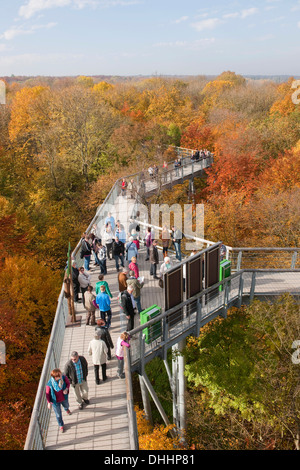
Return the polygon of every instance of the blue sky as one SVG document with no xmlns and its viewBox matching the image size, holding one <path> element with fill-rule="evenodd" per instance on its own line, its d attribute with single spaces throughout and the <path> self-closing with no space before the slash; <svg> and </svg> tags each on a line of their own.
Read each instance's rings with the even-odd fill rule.
<svg viewBox="0 0 300 470">
<path fill-rule="evenodd" d="M 0 0 L 0 76 L 11 75 L 50 75 L 54 76 L 75 75 L 203 75 L 218 74 L 225 70 L 230 70 L 247 75 L 300 75 L 300 0 L 243 0 L 237 1 L 201 0 L 16 0 Z"/>
</svg>

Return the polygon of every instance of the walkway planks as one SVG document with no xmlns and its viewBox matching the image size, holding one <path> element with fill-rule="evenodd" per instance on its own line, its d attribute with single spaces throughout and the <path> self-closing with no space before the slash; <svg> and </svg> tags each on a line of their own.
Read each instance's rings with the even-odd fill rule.
<svg viewBox="0 0 300 470">
<path fill-rule="evenodd" d="M 107 362 L 107 371 L 108 381 L 95 385 L 93 365 L 91 358 L 87 353 L 89 341 L 93 339 L 94 327 L 85 325 L 86 313 L 81 303 L 76 305 L 77 318 L 81 317 L 81 326 L 70 326 L 66 328 L 63 348 L 60 363 L 60 367 L 63 372 L 65 363 L 69 360 L 72 351 L 76 350 L 79 354 L 85 356 L 89 365 L 88 383 L 90 404 L 84 406 L 83 410 L 78 409 L 71 386 L 69 398 L 72 415 L 68 416 L 63 409 L 63 417 L 65 425 L 65 432 L 60 434 L 54 413 L 52 410 L 46 444 L 46 450 L 130 450 L 129 430 L 127 408 L 125 380 L 117 378 L 117 360 L 115 356 L 115 350 L 112 350 L 112 360 Z M 107 262 L 108 273 L 105 278 L 109 285 L 113 296 L 112 303 L 112 323 L 110 331 L 115 346 L 120 332 L 125 330 L 127 322 L 124 314 L 120 313 L 117 300 L 118 292 L 117 274 L 114 260 Z M 156 303 L 162 305 L 162 290 L 158 285 L 158 281 L 150 278 L 149 272 L 150 266 L 149 261 L 145 261 L 146 255 L 145 247 L 141 246 L 138 262 L 141 276 L 145 276 L 145 283 L 141 295 L 141 302 L 144 309 Z M 98 267 L 93 267 L 93 258 L 90 264 L 92 285 L 96 284 L 100 271 Z M 135 326 L 139 325 L 138 315 L 136 315 Z M 163 260 L 162 253 L 160 252 L 160 265 Z M 100 318 L 98 310 L 95 318 Z"/>
</svg>

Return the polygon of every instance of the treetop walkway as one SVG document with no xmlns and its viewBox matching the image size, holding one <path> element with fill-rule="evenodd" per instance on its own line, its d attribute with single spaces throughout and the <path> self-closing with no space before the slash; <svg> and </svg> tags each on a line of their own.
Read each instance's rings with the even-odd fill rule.
<svg viewBox="0 0 300 470">
<path fill-rule="evenodd" d="M 164 277 L 164 288 L 159 287 L 158 282 L 149 276 L 149 261 L 145 261 L 147 249 L 142 245 L 138 255 L 139 270 L 145 281 L 141 296 L 142 308 L 146 309 L 155 304 L 160 307 L 159 314 L 142 325 L 136 314 L 134 328 L 131 332 L 130 349 L 125 348 L 125 381 L 116 377 L 117 361 L 113 353 L 112 360 L 107 362 L 108 381 L 95 384 L 91 360 L 87 353 L 89 341 L 93 338 L 94 328 L 85 324 L 86 313 L 81 304 L 76 304 L 76 323 L 71 322 L 63 284 L 33 410 L 25 446 L 26 450 L 88 449 L 118 450 L 138 450 L 138 436 L 133 397 L 131 373 L 138 372 L 145 413 L 151 420 L 150 394 L 166 425 L 170 423 L 145 372 L 145 364 L 158 355 L 165 363 L 173 398 L 173 421 L 181 432 L 186 426 L 184 395 L 185 390 L 184 369 L 184 360 L 181 354 L 185 339 L 190 335 L 198 335 L 204 325 L 218 316 L 226 317 L 228 308 L 241 305 L 255 298 L 269 299 L 287 291 L 298 297 L 300 293 L 300 272 L 297 248 L 238 248 L 226 247 L 226 258 L 232 262 L 231 275 L 221 281 L 215 277 L 214 266 L 219 266 L 221 241 L 217 243 L 185 233 L 185 236 L 198 242 L 201 249 L 193 256 L 186 255 L 180 263 L 169 249 L 172 266 Z M 110 211 L 114 210 L 115 219 L 124 221 L 126 228 L 131 219 L 140 225 L 140 237 L 142 241 L 148 226 L 160 232 L 163 228 L 149 223 L 145 214 L 137 214 L 137 204 L 161 189 L 180 183 L 185 179 L 200 175 L 213 161 L 213 156 L 198 162 L 191 161 L 192 150 L 176 148 L 175 152 L 183 158 L 180 170 L 173 168 L 162 172 L 155 178 L 145 177 L 144 173 L 130 175 L 126 180 L 133 180 L 136 188 L 134 194 L 122 194 L 122 179 L 117 180 L 104 202 L 98 209 L 86 232 L 98 233 Z M 45 395 L 45 387 L 53 368 L 63 368 L 73 350 L 86 357 L 89 364 L 88 382 L 90 403 L 82 410 L 75 409 L 75 400 L 70 393 L 70 409 L 74 409 L 73 414 L 65 417 L 66 432 L 60 435 L 54 414 L 48 410 Z M 108 273 L 105 277 L 112 292 L 112 323 L 110 331 L 115 346 L 121 332 L 126 330 L 127 321 L 118 303 L 119 288 L 114 260 L 108 262 Z M 168 349 L 174 349 L 179 352 L 170 369 L 167 359 Z M 73 257 L 79 267 L 83 263 L 80 256 L 81 240 L 74 250 Z M 91 282 L 93 287 L 98 280 L 99 268 L 91 267 Z M 268 257 L 274 267 L 262 269 L 260 262 Z M 176 285 L 180 285 L 181 289 L 175 289 Z M 160 254 L 160 263 L 164 258 Z"/>
</svg>

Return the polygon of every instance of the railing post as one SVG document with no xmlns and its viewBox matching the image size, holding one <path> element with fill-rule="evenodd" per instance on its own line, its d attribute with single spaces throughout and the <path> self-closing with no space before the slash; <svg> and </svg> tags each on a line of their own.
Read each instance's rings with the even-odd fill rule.
<svg viewBox="0 0 300 470">
<path fill-rule="evenodd" d="M 242 258 L 242 251 L 240 250 L 238 254 L 237 267 L 237 271 L 240 271 L 241 270 Z"/>
<path fill-rule="evenodd" d="M 224 286 L 224 302 L 222 312 L 220 316 L 225 319 L 227 318 L 227 308 L 228 304 L 229 288 L 229 284 L 227 281 Z"/>
<path fill-rule="evenodd" d="M 202 297 L 201 297 L 197 299 L 197 306 L 196 323 L 196 336 L 199 336 L 200 332 L 201 325 L 202 313 Z"/>
<path fill-rule="evenodd" d="M 164 343 L 163 350 L 163 359 L 166 360 L 167 360 L 167 348 L 165 345 L 167 344 L 168 330 L 168 325 L 166 317 L 162 319 L 163 326 L 162 324 L 163 333 L 162 331 L 163 341 L 163 345 Z"/>
<path fill-rule="evenodd" d="M 238 308 L 241 308 L 242 304 L 243 292 L 243 284 L 244 286 L 243 274 L 240 275 L 239 283 L 239 287 L 238 302 Z"/>
<path fill-rule="evenodd" d="M 250 293 L 250 302 L 254 299 L 255 289 L 256 277 L 256 273 L 255 270 L 252 274 L 251 286 Z"/>
<path fill-rule="evenodd" d="M 127 406 L 128 414 L 129 434 L 131 446 L 131 450 L 139 450 L 138 435 L 137 423 L 136 414 L 134 409 L 133 392 L 131 372 L 131 366 L 130 353 L 127 347 L 123 346 L 124 354 L 125 378 L 126 384 Z"/>
<path fill-rule="evenodd" d="M 292 256 L 291 269 L 295 269 L 295 267 L 296 265 L 298 252 L 296 251 L 294 251 Z"/>
</svg>

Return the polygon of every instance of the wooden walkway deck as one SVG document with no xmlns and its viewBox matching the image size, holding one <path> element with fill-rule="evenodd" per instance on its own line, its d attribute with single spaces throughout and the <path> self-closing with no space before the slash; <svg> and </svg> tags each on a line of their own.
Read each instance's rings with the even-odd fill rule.
<svg viewBox="0 0 300 470">
<path fill-rule="evenodd" d="M 94 327 L 85 325 L 86 313 L 81 303 L 76 303 L 77 318 L 81 317 L 80 326 L 70 326 L 66 328 L 63 349 L 60 364 L 61 371 L 69 359 L 72 351 L 76 350 L 81 355 L 85 356 L 89 365 L 88 383 L 90 404 L 84 406 L 83 410 L 79 410 L 71 389 L 69 396 L 71 415 L 67 415 L 63 409 L 63 417 L 65 425 L 65 432 L 61 434 L 53 411 L 51 415 L 46 444 L 46 450 L 130 450 L 129 427 L 128 421 L 125 380 L 116 377 L 117 367 L 117 360 L 115 356 L 115 350 L 112 351 L 112 360 L 107 361 L 107 372 L 108 380 L 97 385 L 95 383 L 93 366 L 91 358 L 87 353 L 88 345 L 94 334 Z M 120 313 L 117 300 L 118 292 L 118 274 L 115 267 L 115 260 L 107 261 L 108 274 L 104 277 L 109 285 L 113 296 L 112 303 L 112 321 L 110 332 L 115 346 L 118 337 L 126 328 L 127 321 L 124 314 Z M 144 309 L 156 303 L 162 306 L 162 290 L 158 285 L 158 281 L 151 278 L 149 274 L 150 266 L 149 261 L 145 261 L 146 253 L 145 247 L 141 247 L 138 258 L 140 273 L 146 279 L 141 295 L 141 302 Z M 100 272 L 99 268 L 94 266 L 91 260 L 91 275 L 92 285 L 95 286 Z M 139 326 L 139 319 L 137 314 L 135 320 L 135 326 Z M 160 251 L 160 265 L 164 259 Z M 100 318 L 98 310 L 95 318 Z"/>
</svg>

